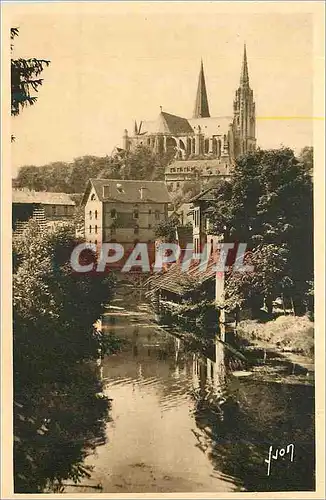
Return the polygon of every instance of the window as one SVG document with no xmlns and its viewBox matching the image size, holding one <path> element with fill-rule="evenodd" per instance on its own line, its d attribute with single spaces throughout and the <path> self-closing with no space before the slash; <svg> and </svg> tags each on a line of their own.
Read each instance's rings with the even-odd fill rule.
<svg viewBox="0 0 326 500">
<path fill-rule="evenodd" d="M 89 232 L 91 235 L 92 231 L 92 227 L 90 224 L 89 228 Z"/>
<path fill-rule="evenodd" d="M 137 225 L 134 229 L 134 234 L 137 234 L 138 236 L 139 232 L 139 228 Z"/>
<path fill-rule="evenodd" d="M 160 211 L 159 210 L 155 210 L 155 220 L 159 220 L 160 218 Z"/>
<path fill-rule="evenodd" d="M 64 215 L 67 216 L 68 214 L 68 207 L 66 204 L 64 207 Z"/>
<path fill-rule="evenodd" d="M 91 201 L 94 201 L 96 198 L 95 194 L 92 194 L 91 197 Z"/>
<path fill-rule="evenodd" d="M 150 216 L 152 212 L 151 209 L 149 209 L 148 213 Z"/>
<path fill-rule="evenodd" d="M 89 211 L 89 219 L 92 219 L 92 211 Z"/>
<path fill-rule="evenodd" d="M 95 219 L 99 218 L 98 217 L 98 212 L 96 209 L 94 215 L 95 213 Z"/>
<path fill-rule="evenodd" d="M 150 224 L 148 224 L 148 229 L 151 229 L 152 225 Z"/>
<path fill-rule="evenodd" d="M 134 209 L 133 213 L 133 217 L 134 219 L 138 219 L 139 217 L 139 211 L 138 209 Z"/>
<path fill-rule="evenodd" d="M 94 241 L 95 245 L 97 245 L 97 240 Z"/>
<path fill-rule="evenodd" d="M 57 213 L 56 208 L 57 208 L 54 204 L 52 207 L 52 214 L 54 217 Z"/>
<path fill-rule="evenodd" d="M 110 231 L 111 236 L 116 234 L 116 230 L 115 226 L 111 226 Z"/>
<path fill-rule="evenodd" d="M 113 220 L 114 219 L 118 216 L 117 215 L 116 209 L 112 209 L 110 212 L 110 216 Z"/>
<path fill-rule="evenodd" d="M 194 211 L 194 223 L 195 227 L 198 227 L 199 225 L 199 219 L 200 219 L 199 215 L 199 211 L 198 209 Z"/>
<path fill-rule="evenodd" d="M 97 224 L 96 226 L 95 224 L 95 234 L 97 234 L 98 228 Z"/>
<path fill-rule="evenodd" d="M 180 182 L 177 182 L 176 185 L 177 190 L 180 186 Z"/>
</svg>

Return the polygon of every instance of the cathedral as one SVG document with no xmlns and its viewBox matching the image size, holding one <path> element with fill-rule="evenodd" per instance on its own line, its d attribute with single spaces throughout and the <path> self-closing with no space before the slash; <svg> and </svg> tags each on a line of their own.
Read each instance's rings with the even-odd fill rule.
<svg viewBox="0 0 326 500">
<path fill-rule="evenodd" d="M 255 149 L 256 145 L 255 130 L 256 126 L 255 113 L 255 106 L 252 89 L 250 89 L 246 45 L 244 49 L 240 78 L 240 84 L 235 93 L 235 98 L 233 104 L 233 116 L 211 117 L 210 112 L 205 80 L 203 62 L 201 63 L 194 109 L 192 118 L 185 118 L 168 113 L 162 110 L 156 121 L 147 121 L 135 122 L 133 135 L 129 135 L 126 129 L 123 138 L 123 149 L 129 151 L 140 145 L 146 146 L 158 153 L 172 152 L 175 156 L 175 161 L 166 171 L 165 179 L 167 184 L 172 190 L 180 187 L 180 183 L 193 179 L 194 171 L 198 174 L 200 178 L 211 179 L 219 177 L 226 177 L 230 175 L 235 158 Z"/>
</svg>

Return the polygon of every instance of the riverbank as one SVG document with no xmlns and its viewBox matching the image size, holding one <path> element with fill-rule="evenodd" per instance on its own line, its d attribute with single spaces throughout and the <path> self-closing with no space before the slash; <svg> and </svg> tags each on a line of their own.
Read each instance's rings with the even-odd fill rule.
<svg viewBox="0 0 326 500">
<path fill-rule="evenodd" d="M 314 355 L 314 323 L 306 316 L 299 317 L 295 316 L 283 316 L 283 315 L 273 320 L 265 322 L 259 322 L 256 320 L 247 320 L 240 322 L 237 328 L 237 335 L 241 342 L 257 346 L 271 348 L 287 355 L 287 356 L 296 355 L 306 359 L 307 362 L 312 362 Z"/>
</svg>

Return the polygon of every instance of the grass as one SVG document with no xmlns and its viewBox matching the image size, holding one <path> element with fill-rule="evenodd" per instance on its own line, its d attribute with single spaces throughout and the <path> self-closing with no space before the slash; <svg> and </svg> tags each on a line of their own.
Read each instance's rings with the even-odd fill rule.
<svg viewBox="0 0 326 500">
<path fill-rule="evenodd" d="M 238 334 L 240 338 L 251 343 L 261 342 L 270 344 L 271 347 L 276 347 L 285 352 L 289 352 L 301 354 L 309 357 L 313 357 L 314 351 L 314 323 L 306 316 L 299 317 L 297 316 L 286 316 L 282 315 L 275 319 L 267 322 L 261 323 L 256 320 L 246 320 L 239 323 L 238 330 Z"/>
</svg>

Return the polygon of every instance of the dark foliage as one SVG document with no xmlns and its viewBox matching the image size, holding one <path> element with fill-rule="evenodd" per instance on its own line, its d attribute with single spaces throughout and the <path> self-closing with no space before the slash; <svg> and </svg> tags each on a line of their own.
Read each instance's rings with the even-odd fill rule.
<svg viewBox="0 0 326 500">
<path fill-rule="evenodd" d="M 258 150 L 241 157 L 237 162 L 231 181 L 217 186 L 214 212 L 211 216 L 216 234 L 224 234 L 226 241 L 246 243 L 253 252 L 250 258 L 255 261 L 255 270 L 252 274 L 233 276 L 231 294 L 239 295 L 246 299 L 248 289 L 254 295 L 262 294 L 270 302 L 282 292 L 294 298 L 296 312 L 306 312 L 303 303 L 308 304 L 307 296 L 313 279 L 313 201 L 312 180 L 309 170 L 303 161 L 298 161 L 291 149 L 283 148 L 278 150 Z"/>
<path fill-rule="evenodd" d="M 22 236 L 15 236 L 13 245 L 14 257 L 13 282 L 14 352 L 14 449 L 15 492 L 36 493 L 46 490 L 59 491 L 64 480 L 70 479 L 76 482 L 89 473 L 83 464 L 84 459 L 98 441 L 104 439 L 105 422 L 108 417 L 109 402 L 102 394 L 102 388 L 95 361 L 111 349 L 110 342 L 94 329 L 93 324 L 101 314 L 104 302 L 111 299 L 114 282 L 111 277 L 78 275 L 72 271 L 69 261 L 71 251 L 77 243 L 72 228 L 60 227 L 45 234 L 40 232 L 36 222 L 31 221 Z"/>
</svg>

